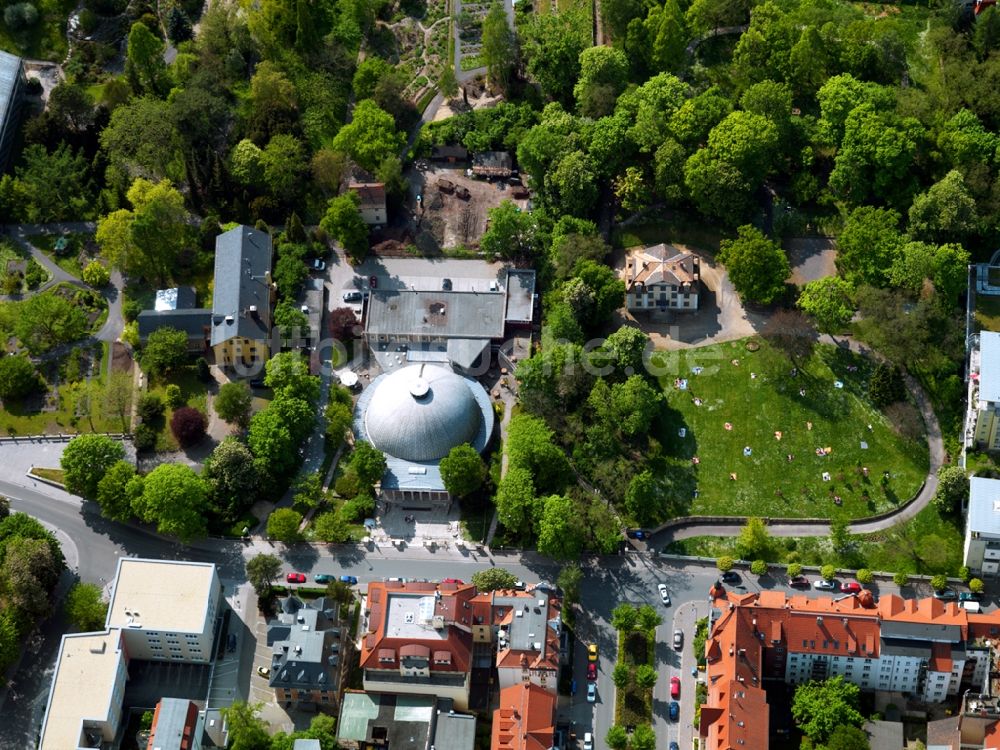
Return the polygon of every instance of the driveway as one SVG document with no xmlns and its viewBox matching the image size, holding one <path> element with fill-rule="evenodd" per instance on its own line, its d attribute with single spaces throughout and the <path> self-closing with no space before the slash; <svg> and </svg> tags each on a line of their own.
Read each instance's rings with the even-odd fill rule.
<svg viewBox="0 0 1000 750">
<path fill-rule="evenodd" d="M 800 286 L 817 279 L 836 275 L 836 245 L 834 240 L 830 238 L 807 237 L 805 238 L 792 238 L 785 242 L 785 247 L 792 272 L 790 280 L 795 284 Z"/>
</svg>

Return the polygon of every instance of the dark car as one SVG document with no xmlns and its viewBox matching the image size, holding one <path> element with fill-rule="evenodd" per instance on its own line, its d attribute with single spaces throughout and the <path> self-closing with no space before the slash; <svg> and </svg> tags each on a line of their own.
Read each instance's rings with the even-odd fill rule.
<svg viewBox="0 0 1000 750">
<path fill-rule="evenodd" d="M 378 285 L 378 277 L 372 274 L 369 278 L 369 287 L 372 289 L 376 289 Z"/>
<path fill-rule="evenodd" d="M 669 717 L 671 721 L 678 721 L 679 717 L 679 703 L 676 701 L 671 701 L 668 708 Z"/>
<path fill-rule="evenodd" d="M 981 597 L 980 593 L 970 592 L 959 592 L 959 601 L 978 601 Z"/>
<path fill-rule="evenodd" d="M 950 589 L 946 589 L 939 591 L 935 591 L 933 595 L 936 599 L 947 601 L 953 601 L 958 599 L 958 594 L 954 590 Z"/>
<path fill-rule="evenodd" d="M 630 529 L 626 531 L 626 536 L 629 538 L 639 540 L 644 540 L 646 536 L 645 532 L 641 529 Z"/>
<path fill-rule="evenodd" d="M 301 573 L 288 573 L 285 580 L 289 583 L 295 583 L 297 584 L 306 583 L 307 579 L 305 575 Z"/>
<path fill-rule="evenodd" d="M 669 745 L 669 746 L 668 750 L 679 750 L 679 746 L 677 742 L 673 741 L 671 741 Z"/>
<path fill-rule="evenodd" d="M 741 579 L 740 575 L 734 571 L 727 571 L 721 574 L 721 580 L 725 583 L 738 583 Z"/>
<path fill-rule="evenodd" d="M 442 290 L 447 291 L 451 291 L 453 287 L 452 279 L 448 278 L 442 278 Z"/>
<path fill-rule="evenodd" d="M 358 579 L 354 576 L 350 575 L 342 575 L 339 580 L 344 583 L 350 585 L 355 585 L 358 583 Z"/>
<path fill-rule="evenodd" d="M 249 381 L 250 388 L 265 388 L 265 382 L 264 378 L 254 378 Z"/>
<path fill-rule="evenodd" d="M 794 587 L 809 587 L 809 581 L 807 577 L 802 575 L 797 575 L 789 578 L 788 585 Z"/>
<path fill-rule="evenodd" d="M 321 584 L 327 584 L 332 582 L 336 579 L 333 575 L 327 574 L 318 574 L 314 576 L 314 582 Z"/>
</svg>

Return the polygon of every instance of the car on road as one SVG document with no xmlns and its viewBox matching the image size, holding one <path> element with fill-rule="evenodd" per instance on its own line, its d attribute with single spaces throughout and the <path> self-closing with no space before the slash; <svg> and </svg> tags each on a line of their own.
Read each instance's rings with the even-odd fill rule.
<svg viewBox="0 0 1000 750">
<path fill-rule="evenodd" d="M 258 675 L 265 679 L 269 679 L 271 672 L 270 668 L 262 666 L 258 666 L 256 669 Z"/>
<path fill-rule="evenodd" d="M 863 590 L 861 584 L 856 581 L 849 581 L 841 585 L 841 591 L 849 593 L 858 593 Z"/>
<path fill-rule="evenodd" d="M 680 697 L 681 682 L 679 677 L 673 675 L 670 679 L 670 694 L 671 698 L 676 699 Z"/>
<path fill-rule="evenodd" d="M 679 705 L 677 701 L 671 701 L 668 707 L 669 715 L 670 720 L 675 722 L 679 720 Z"/>
<path fill-rule="evenodd" d="M 295 583 L 297 584 L 306 583 L 307 579 L 305 575 L 301 573 L 288 573 L 285 580 L 289 583 Z"/>
<path fill-rule="evenodd" d="M 674 630 L 673 637 L 673 648 L 676 650 L 681 650 L 683 646 L 684 635 L 682 630 Z"/>
<path fill-rule="evenodd" d="M 953 601 L 958 599 L 958 594 L 954 590 L 946 588 L 940 591 L 935 591 L 933 595 L 934 598 L 945 601 Z"/>
<path fill-rule="evenodd" d="M 978 601 L 982 595 L 972 592 L 960 592 L 958 597 L 959 601 Z"/>
<path fill-rule="evenodd" d="M 673 741 L 671 741 L 669 745 L 669 746 L 668 750 L 679 750 L 679 746 L 677 742 Z"/>
<path fill-rule="evenodd" d="M 452 578 L 446 578 L 441 581 L 444 583 L 460 584 L 464 584 L 464 581 L 462 579 Z"/>
<path fill-rule="evenodd" d="M 597 698 L 597 687 L 595 682 L 589 682 L 587 689 L 587 702 L 591 703 L 595 703 Z"/>
<path fill-rule="evenodd" d="M 351 291 L 343 292 L 342 299 L 345 303 L 360 302 L 363 300 L 363 292 L 356 290 Z"/>
<path fill-rule="evenodd" d="M 657 587 L 662 603 L 666 606 L 670 606 L 671 602 L 670 596 L 667 589 L 666 585 L 662 583 L 658 583 Z"/>
<path fill-rule="evenodd" d="M 583 750 L 593 750 L 594 745 L 593 740 L 593 734 L 590 732 L 585 732 L 583 740 Z"/>
<path fill-rule="evenodd" d="M 358 579 L 352 575 L 341 575 L 339 579 L 341 582 L 350 585 L 355 585 L 358 583 Z"/>
<path fill-rule="evenodd" d="M 587 681 L 597 681 L 597 667 L 596 663 L 591 662 L 587 664 Z"/>
<path fill-rule="evenodd" d="M 311 266 L 314 271 L 326 271 L 326 264 L 324 260 L 318 259 L 313 259 Z"/>
<path fill-rule="evenodd" d="M 321 584 L 329 584 L 335 580 L 335 576 L 328 574 L 316 574 L 314 577 L 314 582 Z"/>
<path fill-rule="evenodd" d="M 629 538 L 639 540 L 644 540 L 646 536 L 645 532 L 641 529 L 630 529 L 626 531 L 626 537 Z"/>
<path fill-rule="evenodd" d="M 453 287 L 452 279 L 448 278 L 442 278 L 442 290 L 447 291 L 451 291 Z"/>
<path fill-rule="evenodd" d="M 727 571 L 722 573 L 721 580 L 725 583 L 736 583 L 740 582 L 741 578 L 737 572 L 733 571 Z"/>
<path fill-rule="evenodd" d="M 814 582 L 814 588 L 818 590 L 835 591 L 838 589 L 838 583 L 835 581 L 828 581 L 824 579 L 819 579 Z"/>
<path fill-rule="evenodd" d="M 809 582 L 807 577 L 802 575 L 798 575 L 789 578 L 788 585 L 792 587 L 809 587 Z"/>
<path fill-rule="evenodd" d="M 368 280 L 369 282 L 369 287 L 372 289 L 376 289 L 378 285 L 378 277 L 375 275 L 371 275 Z"/>
<path fill-rule="evenodd" d="M 587 648 L 588 658 L 588 662 L 596 662 L 598 658 L 598 648 L 596 644 L 590 643 Z"/>
</svg>

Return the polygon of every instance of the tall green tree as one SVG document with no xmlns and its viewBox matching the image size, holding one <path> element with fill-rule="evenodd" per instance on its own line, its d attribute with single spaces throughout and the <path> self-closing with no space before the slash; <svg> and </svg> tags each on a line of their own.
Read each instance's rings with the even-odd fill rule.
<svg viewBox="0 0 1000 750">
<path fill-rule="evenodd" d="M 772 553 L 772 539 L 762 519 L 756 517 L 748 518 L 746 525 L 740 531 L 736 541 L 736 551 L 741 559 L 748 560 L 762 558 L 769 558 Z"/>
<path fill-rule="evenodd" d="M 588 24 L 589 17 L 575 7 L 563 12 L 550 14 L 535 14 L 524 30 L 524 50 L 528 75 L 540 85 L 544 94 L 550 98 L 567 105 L 571 102 L 573 84 L 579 74 L 580 67 L 579 56 L 590 44 L 591 31 Z"/>
<path fill-rule="evenodd" d="M 719 261 L 726 266 L 735 289 L 744 300 L 769 305 L 783 294 L 785 280 L 790 274 L 790 268 L 786 255 L 779 245 L 766 237 L 757 229 L 750 225 L 739 226 L 737 238 L 724 240 L 720 244 Z"/>
<path fill-rule="evenodd" d="M 205 515 L 209 508 L 208 489 L 203 479 L 185 464 L 160 464 L 144 478 L 142 495 L 133 502 L 133 510 L 144 522 L 156 524 L 159 533 L 176 536 L 184 543 L 206 535 L 207 531 Z"/>
<path fill-rule="evenodd" d="M 249 704 L 238 701 L 221 710 L 222 716 L 228 730 L 229 742 L 228 746 L 230 750 L 270 750 L 271 744 L 271 736 L 267 722 L 258 715 L 263 704 L 257 703 Z"/>
<path fill-rule="evenodd" d="M 27 356 L 21 355 L 5 356 L 0 359 L 0 399 L 6 400 L 19 399 L 37 389 L 41 383 L 38 372 Z"/>
<path fill-rule="evenodd" d="M 853 290 L 850 284 L 840 277 L 830 276 L 810 281 L 804 286 L 797 303 L 800 309 L 811 317 L 821 331 L 830 334 L 841 333 L 850 322 L 854 313 Z"/>
<path fill-rule="evenodd" d="M 843 677 L 839 675 L 822 682 L 814 681 L 797 686 L 792 702 L 791 711 L 798 727 L 809 739 L 818 744 L 826 743 L 838 726 L 860 726 L 865 719 L 858 710 L 860 690 L 857 685 L 844 681 Z"/>
<path fill-rule="evenodd" d="M 628 61 L 623 51 L 612 47 L 600 46 L 585 49 L 580 55 L 580 76 L 574 87 L 574 96 L 580 113 L 585 116 L 595 118 L 609 114 L 613 109 L 618 95 L 623 91 L 627 81 Z"/>
<path fill-rule="evenodd" d="M 68 619 L 81 631 L 95 631 L 103 628 L 106 619 L 108 604 L 102 600 L 102 589 L 95 584 L 83 583 L 76 583 L 69 591 L 65 604 L 65 608 Z"/>
<path fill-rule="evenodd" d="M 576 558 L 582 550 L 582 533 L 573 522 L 574 518 L 573 501 L 568 497 L 561 495 L 552 495 L 542 501 L 544 509 L 539 521 L 538 540 L 538 549 L 540 553 L 559 559 L 566 560 Z"/>
<path fill-rule="evenodd" d="M 530 536 L 536 524 L 537 502 L 531 472 L 522 467 L 514 467 L 509 469 L 499 483 L 494 501 L 496 506 L 499 520 L 503 526 L 515 535 Z"/>
<path fill-rule="evenodd" d="M 487 476 L 486 467 L 477 451 L 470 444 L 462 444 L 451 449 L 446 457 L 441 460 L 440 465 L 441 476 L 446 489 L 450 494 L 460 498 L 468 496 L 481 488 Z"/>
<path fill-rule="evenodd" d="M 516 585 L 518 580 L 516 576 L 512 573 L 503 568 L 497 567 L 493 567 L 477 571 L 471 576 L 471 583 L 476 586 L 479 592 L 484 593 L 504 589 L 513 589 Z"/>
<path fill-rule="evenodd" d="M 230 436 L 219 443 L 205 461 L 203 475 L 210 489 L 213 510 L 226 520 L 235 520 L 256 501 L 263 488 L 263 482 L 251 451 L 242 441 Z"/>
<path fill-rule="evenodd" d="M 966 186 L 962 173 L 954 168 L 925 192 L 917 195 L 909 208 L 909 233 L 912 237 L 932 242 L 963 242 L 976 233 L 979 228 L 976 203 Z"/>
<path fill-rule="evenodd" d="M 393 117 L 380 108 L 373 100 L 368 99 L 358 102 L 354 109 L 351 123 L 342 128 L 332 142 L 332 149 L 348 153 L 361 167 L 374 172 L 386 157 L 398 154 L 405 142 L 403 134 L 397 131 Z"/>
<path fill-rule="evenodd" d="M 121 443 L 103 435 L 79 435 L 69 442 L 63 452 L 60 462 L 66 486 L 71 493 L 78 494 L 87 499 L 96 499 L 99 483 L 106 473 L 115 463 L 124 459 L 125 449 Z"/>
<path fill-rule="evenodd" d="M 487 68 L 487 76 L 490 82 L 504 92 L 508 91 L 512 80 L 517 59 L 517 51 L 514 33 L 510 29 L 503 4 L 497 2 L 492 4 L 482 22 L 482 42 L 481 53 Z"/>
<path fill-rule="evenodd" d="M 523 212 L 509 200 L 505 200 L 498 206 L 487 211 L 489 218 L 487 231 L 483 235 L 480 242 L 480 249 L 489 256 L 507 259 L 531 259 L 541 252 L 543 245 L 541 233 L 536 217 L 529 212 Z"/>
<path fill-rule="evenodd" d="M 846 280 L 856 286 L 862 283 L 883 287 L 887 279 L 887 270 L 891 268 L 905 241 L 898 229 L 900 217 L 895 210 L 870 206 L 862 206 L 851 211 L 845 221 L 843 229 L 837 239 L 837 268 Z"/>
<path fill-rule="evenodd" d="M 271 586 L 281 573 L 282 565 L 280 558 L 271 554 L 259 553 L 246 562 L 246 576 L 259 597 L 266 597 L 270 592 Z"/>
<path fill-rule="evenodd" d="M 292 543 L 298 541 L 301 537 L 299 530 L 303 515 L 291 508 L 278 508 L 269 515 L 267 526 L 267 532 L 269 537 L 285 543 Z"/>
<path fill-rule="evenodd" d="M 156 377 L 175 369 L 184 363 L 188 356 L 188 335 L 183 331 L 168 327 L 163 327 L 155 330 L 149 334 L 146 344 L 142 348 L 139 359 L 142 366 L 151 376 Z"/>
<path fill-rule="evenodd" d="M 144 23 L 134 22 L 130 30 L 127 45 L 125 70 L 130 84 L 134 91 L 157 96 L 167 93 L 168 79 L 163 55 L 164 43 L 152 33 Z"/>
<path fill-rule="evenodd" d="M 32 354 L 43 354 L 58 345 L 79 339 L 87 332 L 87 320 L 83 311 L 63 296 L 50 292 L 35 295 L 18 305 L 13 327 L 18 338 Z"/>
<path fill-rule="evenodd" d="M 356 192 L 351 191 L 331 199 L 319 225 L 343 245 L 352 263 L 360 263 L 369 252 L 369 230 L 361 216 L 359 209 L 360 200 Z"/>
<path fill-rule="evenodd" d="M 219 417 L 228 422 L 245 428 L 249 422 L 252 404 L 252 393 L 248 385 L 241 381 L 226 382 L 220 387 L 219 392 L 213 400 L 213 406 Z"/>
<path fill-rule="evenodd" d="M 132 502 L 135 498 L 134 490 L 141 489 L 142 483 L 134 481 L 137 475 L 134 466 L 127 461 L 119 460 L 110 466 L 98 483 L 97 488 L 96 499 L 103 515 L 111 520 L 123 522 L 131 519 L 133 515 L 132 508 Z"/>
</svg>

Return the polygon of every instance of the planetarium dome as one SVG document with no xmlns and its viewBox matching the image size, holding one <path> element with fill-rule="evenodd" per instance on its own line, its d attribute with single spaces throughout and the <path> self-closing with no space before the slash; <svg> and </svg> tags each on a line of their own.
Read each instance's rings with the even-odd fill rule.
<svg viewBox="0 0 1000 750">
<path fill-rule="evenodd" d="M 379 378 L 363 416 L 364 429 L 370 442 L 387 455 L 413 462 L 433 462 L 444 458 L 453 447 L 465 443 L 475 443 L 483 422 L 482 410 L 473 391 L 474 387 L 483 390 L 478 384 L 439 366 L 429 365 L 410 365 Z"/>
</svg>

